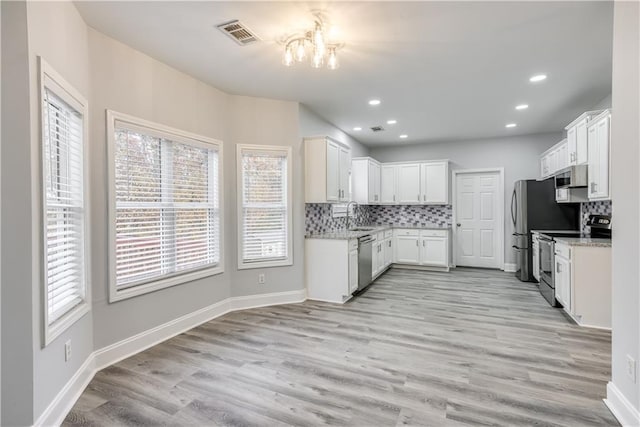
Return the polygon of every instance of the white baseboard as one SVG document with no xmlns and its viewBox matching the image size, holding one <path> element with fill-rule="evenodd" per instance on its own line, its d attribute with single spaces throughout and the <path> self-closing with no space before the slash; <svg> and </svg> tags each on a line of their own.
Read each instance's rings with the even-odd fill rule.
<svg viewBox="0 0 640 427">
<path fill-rule="evenodd" d="M 640 426 L 640 411 L 638 411 L 620 391 L 614 383 L 610 382 L 607 385 L 607 398 L 603 399 L 605 404 L 623 427 L 636 427 Z"/>
<path fill-rule="evenodd" d="M 40 416 L 33 425 L 38 426 L 59 426 L 96 373 L 94 353 L 92 353 L 81 366 Z"/>
<path fill-rule="evenodd" d="M 513 263 L 504 263 L 504 268 L 502 269 L 506 272 L 516 272 L 517 270 L 517 264 Z"/>
<path fill-rule="evenodd" d="M 293 291 L 235 297 L 231 297 L 138 334 L 93 352 L 34 423 L 35 426 L 59 426 L 96 373 L 100 370 L 204 323 L 233 311 L 268 306 L 304 302 L 306 298 L 306 289 Z"/>
</svg>

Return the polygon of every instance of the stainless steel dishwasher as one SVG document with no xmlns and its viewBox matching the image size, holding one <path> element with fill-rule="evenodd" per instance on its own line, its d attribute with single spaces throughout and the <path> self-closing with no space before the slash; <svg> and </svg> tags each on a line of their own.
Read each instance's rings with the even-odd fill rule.
<svg viewBox="0 0 640 427">
<path fill-rule="evenodd" d="M 371 283 L 372 275 L 372 244 L 374 240 L 371 235 L 366 235 L 358 238 L 358 291 L 360 291 Z"/>
</svg>

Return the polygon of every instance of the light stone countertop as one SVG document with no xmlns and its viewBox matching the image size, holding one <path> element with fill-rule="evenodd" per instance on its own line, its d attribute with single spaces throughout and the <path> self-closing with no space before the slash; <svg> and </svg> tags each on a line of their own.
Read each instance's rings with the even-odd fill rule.
<svg viewBox="0 0 640 427">
<path fill-rule="evenodd" d="M 612 247 L 611 239 L 602 238 L 580 237 L 554 237 L 555 241 L 564 243 L 570 246 L 577 246 L 600 247 Z"/>
<path fill-rule="evenodd" d="M 380 225 L 361 225 L 354 228 L 367 227 L 371 227 L 374 229 L 364 231 L 342 230 L 333 232 L 319 233 L 313 233 L 305 236 L 306 239 L 329 239 L 344 240 L 353 239 L 383 231 L 393 229 L 407 229 L 430 230 L 450 230 L 452 226 L 416 226 L 412 225 L 402 226 Z"/>
</svg>

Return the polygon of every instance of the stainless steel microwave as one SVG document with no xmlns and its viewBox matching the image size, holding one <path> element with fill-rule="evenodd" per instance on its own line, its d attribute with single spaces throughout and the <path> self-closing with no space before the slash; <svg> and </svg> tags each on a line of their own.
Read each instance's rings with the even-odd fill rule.
<svg viewBox="0 0 640 427">
<path fill-rule="evenodd" d="M 587 165 L 580 165 L 578 166 L 571 166 L 562 170 L 555 174 L 555 186 L 557 189 L 562 188 L 571 188 L 586 187 L 588 184 Z"/>
</svg>

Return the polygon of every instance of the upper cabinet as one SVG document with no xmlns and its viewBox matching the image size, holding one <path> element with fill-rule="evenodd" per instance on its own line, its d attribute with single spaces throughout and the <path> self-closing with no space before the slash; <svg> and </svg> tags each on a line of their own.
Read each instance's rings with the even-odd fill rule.
<svg viewBox="0 0 640 427">
<path fill-rule="evenodd" d="M 351 152 L 350 148 L 328 137 L 304 138 L 305 152 L 305 203 L 333 203 L 348 202 L 350 198 L 350 189 L 349 182 L 351 163 Z"/>
<path fill-rule="evenodd" d="M 564 128 L 567 132 L 568 158 L 569 166 L 586 164 L 588 160 L 587 125 L 593 118 L 602 112 L 602 110 L 590 111 L 584 113 Z"/>
<path fill-rule="evenodd" d="M 354 158 L 352 161 L 351 173 L 352 177 L 352 200 L 360 204 L 376 204 L 381 202 L 381 186 L 380 171 L 381 167 L 379 162 L 371 158 L 366 157 L 364 158 Z"/>
<path fill-rule="evenodd" d="M 569 155 L 568 140 L 564 139 L 543 153 L 540 158 L 540 168 L 541 178 L 544 179 L 552 176 L 557 172 L 569 166 Z"/>
<path fill-rule="evenodd" d="M 609 110 L 604 110 L 602 113 L 590 120 L 587 126 L 588 160 L 588 196 L 590 200 L 606 200 L 610 199 L 609 183 L 610 156 L 610 132 L 611 114 Z"/>
<path fill-rule="evenodd" d="M 380 164 L 369 158 L 354 159 L 352 168 L 354 194 L 353 199 L 358 203 L 381 204 L 449 204 L 449 161 L 421 162 L 411 162 Z M 379 189 L 379 193 L 371 193 L 371 188 Z M 377 179 L 377 183 L 371 181 Z"/>
</svg>

